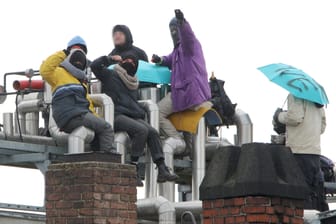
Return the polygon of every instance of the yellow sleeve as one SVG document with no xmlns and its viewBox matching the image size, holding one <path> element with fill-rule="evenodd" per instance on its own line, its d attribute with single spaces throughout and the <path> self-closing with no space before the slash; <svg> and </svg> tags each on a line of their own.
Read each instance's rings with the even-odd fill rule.
<svg viewBox="0 0 336 224">
<path fill-rule="evenodd" d="M 44 61 L 43 62 L 40 67 L 40 73 L 44 80 L 46 80 L 53 88 L 56 84 L 56 82 L 57 76 L 55 75 L 55 71 L 56 69 L 60 64 L 67 56 L 66 55 L 63 51 L 59 51 L 54 54 L 50 56 Z"/>
</svg>

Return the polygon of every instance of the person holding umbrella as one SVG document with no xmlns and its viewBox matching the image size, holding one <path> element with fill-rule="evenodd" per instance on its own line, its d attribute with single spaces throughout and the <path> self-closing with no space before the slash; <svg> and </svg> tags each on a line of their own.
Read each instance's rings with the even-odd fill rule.
<svg viewBox="0 0 336 224">
<path fill-rule="evenodd" d="M 190 25 L 185 18 L 181 10 L 177 9 L 175 12 L 175 16 L 171 21 L 169 25 L 170 30 L 174 45 L 174 49 L 172 53 L 167 56 L 161 57 L 155 54 L 152 57 L 151 61 L 159 65 L 166 66 L 170 68 L 172 72 L 171 81 L 171 93 L 170 93 L 158 103 L 160 113 L 159 117 L 160 121 L 160 129 L 167 138 L 165 143 L 179 149 L 184 149 L 186 145 L 184 141 L 168 118 L 173 113 L 190 109 L 197 110 L 201 107 L 207 107 L 211 108 L 212 104 L 208 101 L 211 97 L 211 93 L 207 78 L 207 72 L 202 47 L 199 41 L 196 37 Z"/>
<path fill-rule="evenodd" d="M 282 64 L 272 64 L 259 69 L 265 73 L 268 78 L 290 92 L 287 99 L 287 111 L 282 111 L 282 109 L 277 109 L 273 118 L 273 123 L 277 126 L 285 125 L 286 133 L 286 146 L 290 147 L 293 153 L 298 165 L 301 169 L 305 177 L 306 182 L 310 189 L 310 193 L 306 197 L 304 205 L 305 209 L 313 209 L 321 211 L 329 210 L 326 202 L 323 182 L 323 176 L 321 171 L 320 162 L 321 149 L 320 144 L 320 136 L 324 133 L 326 126 L 326 118 L 324 108 L 324 104 L 328 104 L 328 99 L 323 87 L 312 78 L 302 71 L 290 66 Z"/>
</svg>

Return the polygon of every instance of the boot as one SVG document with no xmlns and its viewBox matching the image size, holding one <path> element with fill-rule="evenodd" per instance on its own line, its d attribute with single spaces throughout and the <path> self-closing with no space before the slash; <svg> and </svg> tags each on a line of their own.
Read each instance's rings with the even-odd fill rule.
<svg viewBox="0 0 336 224">
<path fill-rule="evenodd" d="M 131 162 L 131 165 L 135 165 L 136 167 L 136 173 L 137 171 L 136 176 L 136 186 L 139 187 L 143 187 L 144 185 L 142 181 L 141 177 L 139 173 L 139 166 L 137 162 Z"/>
<path fill-rule="evenodd" d="M 168 181 L 175 181 L 180 177 L 174 173 L 171 173 L 169 169 L 165 164 L 164 162 L 159 162 L 161 163 L 157 164 L 158 170 L 157 182 L 160 183 L 162 183 Z"/>
</svg>

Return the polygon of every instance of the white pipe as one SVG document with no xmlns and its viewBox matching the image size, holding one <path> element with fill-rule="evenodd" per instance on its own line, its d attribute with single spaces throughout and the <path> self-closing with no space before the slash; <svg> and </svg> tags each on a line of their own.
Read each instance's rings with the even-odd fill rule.
<svg viewBox="0 0 336 224">
<path fill-rule="evenodd" d="M 29 135 L 38 135 L 39 133 L 39 113 L 37 112 L 33 112 L 31 113 L 26 113 L 25 118 L 25 129 L 26 127 L 25 133 Z"/>
<path fill-rule="evenodd" d="M 94 132 L 91 130 L 82 126 L 81 126 L 72 131 L 68 138 L 68 153 L 71 154 L 80 153 L 84 153 L 85 149 L 85 142 L 90 142 L 93 140 L 94 136 Z"/>
<path fill-rule="evenodd" d="M 242 144 L 251 143 L 253 140 L 253 124 L 248 114 L 243 111 L 239 109 L 237 109 L 234 117 L 235 123 L 237 127 L 237 138 L 235 144 L 236 145 L 241 146 Z"/>
<path fill-rule="evenodd" d="M 141 199 L 136 202 L 137 207 L 138 219 L 151 219 L 151 217 L 157 217 L 158 215 L 159 224 L 175 224 L 176 222 L 176 218 L 175 209 L 173 203 L 172 203 L 163 197 L 159 196 L 157 197 L 151 198 Z"/>
<path fill-rule="evenodd" d="M 146 156 L 147 166 L 146 164 L 145 179 L 145 196 L 146 198 L 153 197 L 157 196 L 157 176 L 158 172 L 155 168 L 155 166 L 151 158 L 150 152 L 151 151 L 147 150 Z M 152 127 L 154 127 L 158 132 L 159 130 L 159 110 L 157 104 L 150 100 L 142 100 L 138 102 L 141 103 L 144 107 L 149 117 L 149 121 Z"/>
<path fill-rule="evenodd" d="M 4 113 L 3 116 L 3 127 L 5 136 L 12 136 L 14 135 L 13 122 L 13 113 Z"/>
<path fill-rule="evenodd" d="M 180 219 L 182 214 L 187 211 L 189 211 L 197 218 L 195 219 L 199 219 L 200 216 L 202 212 L 202 201 L 196 200 L 198 201 L 190 201 L 180 202 L 174 203 L 174 206 L 176 214 L 177 219 Z"/>
<path fill-rule="evenodd" d="M 91 94 L 90 97 L 95 107 L 99 107 L 103 108 L 103 115 L 104 119 L 112 126 L 113 129 L 114 121 L 114 105 L 111 98 L 105 94 Z"/>
<path fill-rule="evenodd" d="M 127 152 L 127 147 L 129 143 L 130 140 L 128 134 L 125 132 L 119 132 L 115 133 L 114 141 L 116 145 L 117 152 L 121 154 L 121 163 L 124 164 L 125 162 L 125 156 Z"/>
<path fill-rule="evenodd" d="M 84 127 L 80 127 L 74 130 L 70 135 L 66 133 L 59 130 L 56 123 L 53 118 L 52 114 L 52 110 L 50 110 L 49 123 L 49 131 L 51 135 L 56 141 L 56 143 L 60 145 L 64 145 L 68 143 L 68 149 L 69 153 L 79 153 L 84 151 L 85 142 L 89 142 L 93 140 L 94 136 L 94 132 Z M 95 106 L 103 107 L 104 111 L 104 116 L 105 120 L 109 122 L 113 127 L 113 118 L 114 112 L 113 103 L 110 97 L 104 94 L 94 94 L 90 96 Z"/>
<path fill-rule="evenodd" d="M 60 130 L 57 125 L 53 117 L 52 112 L 52 108 L 50 108 L 49 121 L 48 127 L 50 135 L 52 136 L 55 141 L 57 145 L 66 145 L 68 142 L 68 138 L 69 134 L 66 133 L 61 131 Z"/>
<path fill-rule="evenodd" d="M 199 187 L 205 175 L 206 158 L 205 157 L 205 148 L 206 128 L 204 116 L 199 120 L 197 132 L 193 137 L 192 166 L 192 200 L 198 200 L 199 198 Z"/>
</svg>

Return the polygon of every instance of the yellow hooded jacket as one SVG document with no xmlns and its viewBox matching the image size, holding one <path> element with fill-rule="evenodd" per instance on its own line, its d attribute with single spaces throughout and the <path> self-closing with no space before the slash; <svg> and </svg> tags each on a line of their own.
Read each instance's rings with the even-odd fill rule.
<svg viewBox="0 0 336 224">
<path fill-rule="evenodd" d="M 90 112 L 94 113 L 97 116 L 94 111 L 94 107 L 87 90 L 87 85 L 81 82 L 64 68 L 59 65 L 66 59 L 67 55 L 63 51 L 59 51 L 52 55 L 47 58 L 42 64 L 40 68 L 40 74 L 51 86 L 53 94 L 52 104 L 53 108 L 53 117 L 58 127 L 62 129 L 73 118 L 85 113 Z"/>
</svg>

